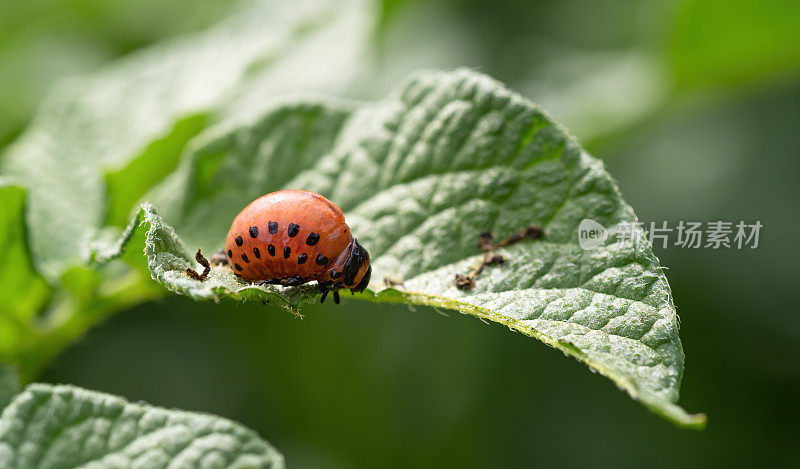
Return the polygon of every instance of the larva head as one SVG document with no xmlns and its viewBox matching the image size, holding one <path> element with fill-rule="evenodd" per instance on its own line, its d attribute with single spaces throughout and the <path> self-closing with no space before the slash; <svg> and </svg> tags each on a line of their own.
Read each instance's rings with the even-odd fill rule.
<svg viewBox="0 0 800 469">
<path fill-rule="evenodd" d="M 343 286 L 350 289 L 354 292 L 361 292 L 368 286 L 371 275 L 371 269 L 369 255 L 367 251 L 358 243 L 356 239 L 353 239 L 349 251 L 343 270 Z"/>
</svg>

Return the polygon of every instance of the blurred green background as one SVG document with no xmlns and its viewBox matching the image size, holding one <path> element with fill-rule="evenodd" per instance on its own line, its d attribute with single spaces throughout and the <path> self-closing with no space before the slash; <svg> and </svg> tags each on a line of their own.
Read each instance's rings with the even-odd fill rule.
<svg viewBox="0 0 800 469">
<path fill-rule="evenodd" d="M 714 463 L 745 467 L 773 463 L 795 463 L 800 432 L 800 312 L 792 292 L 797 279 L 800 188 L 800 1 L 590 1 L 386 0 L 375 9 L 379 17 L 369 45 L 368 71 L 347 95 L 365 99 L 380 96 L 414 69 L 469 66 L 491 75 L 538 102 L 575 133 L 593 154 L 605 160 L 627 199 L 643 221 L 762 221 L 761 245 L 756 250 L 656 248 L 670 280 L 681 321 L 686 367 L 680 403 L 688 410 L 708 412 L 709 426 L 703 433 L 681 430 L 645 411 L 605 379 L 531 339 L 456 313 L 354 302 L 311 307 L 301 321 L 268 306 L 199 304 L 174 296 L 138 306 L 103 323 L 54 361 L 39 380 L 70 383 L 160 405 L 209 412 L 235 419 L 258 431 L 285 454 L 290 467 L 523 467 L 556 464 L 566 467 L 702 467 Z M 41 99 L 55 80 L 96 70 L 115 58 L 165 38 L 204 28 L 237 6 L 235 1 L 187 0 L 5 0 L 0 3 L 0 147 L 12 141 L 31 120 Z"/>
</svg>

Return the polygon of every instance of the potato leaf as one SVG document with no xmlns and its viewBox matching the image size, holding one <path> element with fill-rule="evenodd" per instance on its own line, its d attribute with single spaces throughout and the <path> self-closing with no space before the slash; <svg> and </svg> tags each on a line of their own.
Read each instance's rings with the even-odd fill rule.
<svg viewBox="0 0 800 469">
<path fill-rule="evenodd" d="M 284 468 L 283 456 L 254 432 L 236 423 L 212 415 L 160 408 L 140 403 L 130 403 L 122 398 L 69 386 L 54 386 L 34 383 L 13 399 L 0 418 L 0 466 L 7 468 L 63 468 L 67 467 L 108 468 L 144 467 L 151 468 L 184 467 L 219 468 Z"/>
<path fill-rule="evenodd" d="M 341 206 L 354 233 L 371 254 L 375 274 L 369 291 L 356 297 L 378 302 L 401 302 L 442 307 L 501 323 L 571 355 L 607 377 L 648 408 L 679 425 L 701 429 L 706 416 L 688 414 L 676 404 L 683 370 L 683 353 L 678 334 L 678 319 L 666 278 L 649 244 L 624 243 L 613 229 L 637 220 L 600 161 L 587 154 L 573 137 L 534 104 L 483 75 L 461 70 L 449 73 L 423 72 L 384 100 L 358 107 L 309 100 L 280 103 L 257 119 L 219 128 L 199 136 L 171 179 L 149 196 L 174 228 L 168 226 L 149 204 L 142 207 L 128 231 L 128 237 L 141 227 L 147 231 L 145 251 L 153 277 L 172 291 L 202 300 L 258 300 L 277 303 L 294 311 L 314 294 L 313 286 L 283 289 L 238 282 L 228 269 L 216 268 L 204 283 L 188 278 L 182 270 L 195 265 L 191 254 L 199 247 L 209 253 L 222 245 L 232 217 L 252 198 L 282 188 L 301 188 L 321 193 Z M 474 290 L 456 289 L 454 275 L 467 272 L 479 261 L 478 232 L 490 229 L 499 240 L 533 223 L 545 230 L 543 239 L 522 241 L 497 251 L 507 258 L 503 265 L 489 267 L 476 278 Z M 612 232 L 604 245 L 585 250 L 578 244 L 578 227 L 583 219 L 592 219 Z M 112 257 L 125 247 L 125 237 L 114 247 L 97 245 L 95 251 Z M 403 284 L 390 287 L 381 283 L 385 276 L 402 280 Z M 643 234 L 633 224 L 634 236 Z"/>
</svg>

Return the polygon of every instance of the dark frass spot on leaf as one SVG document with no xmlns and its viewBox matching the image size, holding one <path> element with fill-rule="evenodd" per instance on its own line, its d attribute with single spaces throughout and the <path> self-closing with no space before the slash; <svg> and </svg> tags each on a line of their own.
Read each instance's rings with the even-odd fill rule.
<svg viewBox="0 0 800 469">
<path fill-rule="evenodd" d="M 388 287 L 400 286 L 404 284 L 404 280 L 389 276 L 385 276 L 383 280 L 384 285 Z"/>
<path fill-rule="evenodd" d="M 189 277 L 195 280 L 203 281 L 207 278 L 209 274 L 211 269 L 210 264 L 202 254 L 199 248 L 195 255 L 196 261 L 204 268 L 202 273 L 198 274 L 194 269 L 190 268 L 186 268 L 184 271 Z"/>
<path fill-rule="evenodd" d="M 472 290 L 475 286 L 475 279 L 487 266 L 503 264 L 506 261 L 504 256 L 494 253 L 496 249 L 510 245 L 526 239 L 538 239 L 542 237 L 543 233 L 542 229 L 534 224 L 514 233 L 499 243 L 494 244 L 494 235 L 489 231 L 481 231 L 478 237 L 478 246 L 484 253 L 477 265 L 467 274 L 455 273 L 455 286 L 461 290 Z"/>
</svg>

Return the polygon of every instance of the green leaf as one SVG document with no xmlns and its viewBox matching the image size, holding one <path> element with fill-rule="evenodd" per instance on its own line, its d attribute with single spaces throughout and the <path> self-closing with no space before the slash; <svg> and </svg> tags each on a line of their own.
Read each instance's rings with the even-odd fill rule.
<svg viewBox="0 0 800 469">
<path fill-rule="evenodd" d="M 584 251 L 578 244 L 578 224 L 588 217 L 609 228 L 637 220 L 600 161 L 587 154 L 573 137 L 532 103 L 483 75 L 461 70 L 452 73 L 422 73 L 386 99 L 354 110 L 340 103 L 294 102 L 278 104 L 258 119 L 204 133 L 168 183 L 150 196 L 176 230 L 165 224 L 149 205 L 142 206 L 128 233 L 141 224 L 147 231 L 146 253 L 152 276 L 171 290 L 199 300 L 260 300 L 274 302 L 293 310 L 314 296 L 313 286 L 284 289 L 238 282 L 228 269 L 216 268 L 205 283 L 189 279 L 182 271 L 193 264 L 192 253 L 199 246 L 208 253 L 222 245 L 232 217 L 252 198 L 280 188 L 301 188 L 321 193 L 341 206 L 354 233 L 371 254 L 374 273 L 370 290 L 357 298 L 380 302 L 403 302 L 448 308 L 504 324 L 573 356 L 609 378 L 632 397 L 678 425 L 701 428 L 706 416 L 688 414 L 676 404 L 683 370 L 683 354 L 678 335 L 678 319 L 665 276 L 649 244 L 638 250 L 612 236 L 606 245 Z M 501 239 L 531 223 L 544 228 L 544 240 L 518 242 L 502 250 L 507 263 L 486 269 L 471 292 L 458 290 L 453 275 L 466 272 L 478 261 L 477 234 L 488 228 Z M 111 256 L 126 247 L 124 239 L 114 248 L 97 244 L 95 251 Z M 385 276 L 404 280 L 403 286 L 388 289 L 380 283 Z M 175 231 L 192 246 L 188 250 Z"/>
<path fill-rule="evenodd" d="M 5 178 L 0 178 L 0 241 L 0 306 L 0 361 L 18 368 L 20 380 L 28 383 L 42 367 L 66 345 L 111 313 L 163 294 L 163 289 L 149 280 L 150 274 L 145 263 L 141 262 L 141 255 L 128 254 L 123 257 L 131 265 L 139 265 L 139 271 L 132 271 L 123 264 L 98 266 L 94 269 L 84 266 L 70 267 L 58 278 L 57 287 L 53 288 L 37 271 L 30 256 L 25 218 L 26 194 L 24 189 Z"/>
<path fill-rule="evenodd" d="M 27 233 L 24 220 L 26 194 L 23 188 L 4 178 L 0 178 L 0 235 L 0 257 L 3 261 L 0 265 L 0 316 L 12 315 L 19 318 L 27 319 L 40 308 L 46 300 L 49 292 L 49 285 L 36 271 L 29 255 L 27 243 Z"/>
<path fill-rule="evenodd" d="M 10 468 L 64 468 L 68 467 L 107 468 L 145 467 L 150 468 L 185 467 L 284 468 L 283 456 L 254 432 L 232 421 L 206 414 L 164 409 L 143 404 L 133 404 L 119 397 L 69 386 L 29 385 L 4 411 L 0 420 L 0 466 Z"/>
<path fill-rule="evenodd" d="M 0 178 L 0 254 L 0 294 L 0 360 L 7 360 L 12 353 L 20 347 L 35 340 L 35 333 L 30 322 L 47 301 L 51 293 L 51 287 L 35 269 L 28 250 L 28 235 L 24 219 L 26 196 L 24 189 L 5 178 Z"/>
<path fill-rule="evenodd" d="M 19 392 L 20 388 L 19 378 L 16 370 L 12 367 L 0 364 L 0 413 L 6 407 L 15 395 Z"/>
<path fill-rule="evenodd" d="M 269 97 L 295 90 L 337 91 L 359 74 L 357 58 L 368 32 L 369 8 L 364 8 L 366 0 L 305 0 L 293 2 L 261 0 L 243 2 L 239 12 L 203 33 L 176 39 L 137 52 L 91 76 L 62 83 L 46 100 L 29 130 L 10 147 L 0 162 L 3 174 L 16 176 L 29 192 L 28 220 L 31 247 L 36 267 L 53 282 L 70 266 L 79 263 L 84 244 L 105 222 L 119 223 L 135 205 L 135 199 L 172 170 L 186 140 L 199 130 L 205 121 L 258 110 Z M 133 174 L 148 176 L 132 181 L 126 178 Z M 59 241 L 54 243 L 52 233 L 59 233 Z M 104 181 L 109 184 L 108 200 Z"/>
<path fill-rule="evenodd" d="M 179 121 L 166 137 L 155 141 L 140 155 L 123 168 L 105 173 L 105 183 L 107 194 L 106 225 L 125 226 L 128 222 L 131 209 L 144 194 L 152 187 L 160 182 L 172 172 L 177 165 L 179 157 L 186 143 L 206 126 L 207 116 L 201 115 L 195 115 Z"/>
</svg>

